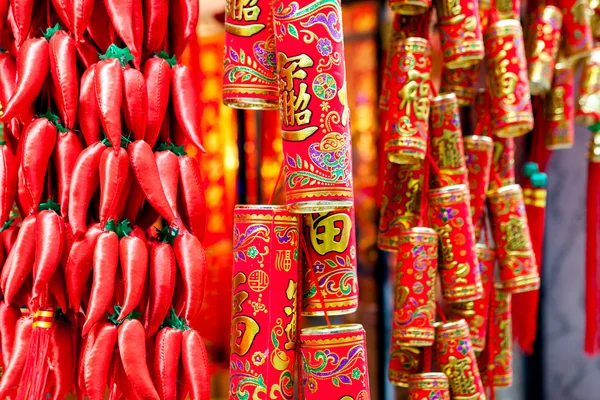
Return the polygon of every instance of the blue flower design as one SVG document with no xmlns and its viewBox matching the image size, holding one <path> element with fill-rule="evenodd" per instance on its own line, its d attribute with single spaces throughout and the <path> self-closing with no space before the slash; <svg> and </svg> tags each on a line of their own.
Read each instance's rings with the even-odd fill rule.
<svg viewBox="0 0 600 400">
<path fill-rule="evenodd" d="M 329 56 L 332 52 L 332 45 L 330 40 L 326 38 L 322 38 L 318 40 L 317 49 L 321 55 L 325 56 Z"/>
</svg>

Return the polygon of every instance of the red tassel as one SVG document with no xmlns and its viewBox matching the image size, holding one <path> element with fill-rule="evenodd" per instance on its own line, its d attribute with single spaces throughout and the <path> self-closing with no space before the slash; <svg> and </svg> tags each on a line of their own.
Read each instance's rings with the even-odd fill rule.
<svg viewBox="0 0 600 400">
<path fill-rule="evenodd" d="M 600 225 L 600 216 L 599 212 L 600 202 L 600 164 L 596 151 L 595 139 L 592 144 L 592 152 L 588 166 L 587 207 L 587 227 L 586 250 L 586 277 L 585 282 L 586 316 L 586 323 L 584 347 L 585 353 L 589 355 L 593 355 L 597 354 L 600 348 L 600 337 L 598 329 L 600 311 L 598 301 L 598 261 L 600 261 L 598 243 L 598 236 Z M 599 133 L 595 132 L 595 136 Z"/>
<path fill-rule="evenodd" d="M 16 400 L 39 400 L 45 397 L 45 388 L 49 370 L 47 359 L 47 352 L 50 340 L 54 317 L 54 310 L 39 310 L 34 315 L 33 329 L 30 343 L 28 357 L 24 369 L 20 387 Z"/>
</svg>

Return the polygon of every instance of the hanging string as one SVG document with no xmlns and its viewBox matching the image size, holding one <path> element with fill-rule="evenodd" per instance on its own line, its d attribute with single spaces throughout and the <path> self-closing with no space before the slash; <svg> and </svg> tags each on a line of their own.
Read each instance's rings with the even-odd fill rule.
<svg viewBox="0 0 600 400">
<path fill-rule="evenodd" d="M 284 165 L 283 161 L 282 161 L 277 179 L 274 186 L 271 194 L 269 200 L 268 204 L 271 205 L 273 204 L 273 201 L 278 187 L 282 177 L 284 169 Z"/>
<path fill-rule="evenodd" d="M 318 282 L 318 279 L 314 270 L 312 261 L 310 258 L 308 250 L 304 236 L 302 236 L 300 241 L 304 255 L 305 255 L 308 266 L 309 272 L 311 274 L 311 278 L 314 280 L 316 288 L 316 292 L 322 307 L 324 313 L 324 317 L 326 321 L 328 328 L 332 327 L 326 308 L 325 301 L 322 294 L 320 290 L 321 288 Z"/>
</svg>

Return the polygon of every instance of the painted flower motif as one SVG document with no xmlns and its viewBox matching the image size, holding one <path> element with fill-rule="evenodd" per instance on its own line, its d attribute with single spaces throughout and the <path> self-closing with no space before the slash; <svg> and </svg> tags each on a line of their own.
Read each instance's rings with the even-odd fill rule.
<svg viewBox="0 0 600 400">
<path fill-rule="evenodd" d="M 308 379 L 308 383 L 307 384 L 308 388 L 311 393 L 316 393 L 318 387 L 317 383 L 315 379 L 311 377 L 311 378 Z"/>
<path fill-rule="evenodd" d="M 318 261 L 314 263 L 313 268 L 313 269 L 315 273 L 320 273 L 324 271 L 325 266 L 322 262 Z"/>
<path fill-rule="evenodd" d="M 332 45 L 330 40 L 326 38 L 322 38 L 318 40 L 317 49 L 322 56 L 329 56 L 332 52 Z"/>
<path fill-rule="evenodd" d="M 254 259 L 259 253 L 256 247 L 254 246 L 253 246 L 249 248 L 247 252 L 248 256 Z"/>
<path fill-rule="evenodd" d="M 451 208 L 446 208 L 442 207 L 439 214 L 438 213 L 438 218 L 439 218 L 445 223 L 454 218 L 453 212 L 454 210 Z"/>
<path fill-rule="evenodd" d="M 360 370 L 357 368 L 355 368 L 352 372 L 352 378 L 357 379 L 359 379 L 361 375 Z"/>
<path fill-rule="evenodd" d="M 259 351 L 258 351 L 253 354 L 252 359 L 254 365 L 257 366 L 263 365 L 266 359 L 266 355 L 263 353 Z"/>
<path fill-rule="evenodd" d="M 466 355 L 468 352 L 470 348 L 468 341 L 460 340 L 458 345 L 457 348 L 457 349 L 461 354 Z"/>
<path fill-rule="evenodd" d="M 431 392 L 429 396 L 429 399 L 432 400 L 439 400 L 443 397 L 441 397 L 441 393 L 439 391 L 437 392 Z"/>
</svg>

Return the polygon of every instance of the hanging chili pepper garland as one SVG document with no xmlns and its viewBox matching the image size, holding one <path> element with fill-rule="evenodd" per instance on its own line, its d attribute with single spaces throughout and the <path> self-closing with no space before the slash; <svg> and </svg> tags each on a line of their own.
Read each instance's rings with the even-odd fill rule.
<svg viewBox="0 0 600 400">
<path fill-rule="evenodd" d="M 168 54 L 181 54 L 198 21 L 198 0 L 172 1 L 168 19 L 166 2 L 152 2 L 144 17 L 141 2 L 53 1 L 43 10 L 34 10 L 34 1 L 11 2 L 10 13 L 0 13 L 1 24 L 9 27 L 0 39 L 3 47 L 17 50 L 11 55 L 3 50 L 0 86 L 1 124 L 0 212 L 2 269 L 0 274 L 3 376 L 0 380 L 0 396 L 21 399 L 64 398 L 71 392 L 101 400 L 108 384 L 111 398 L 175 398 L 190 395 L 192 399 L 209 399 L 208 356 L 202 339 L 195 330 L 201 310 L 207 267 L 201 242 L 206 222 L 204 192 L 197 162 L 187 155 L 183 146 L 192 145 L 202 152 L 196 92 L 188 69 Z M 183 137 L 164 129 L 157 144 L 160 129 L 169 103 Z M 143 230 L 138 225 L 148 219 L 162 227 Z M 181 361 L 187 386 L 180 385 L 177 366 Z M 12 208 L 15 201 L 23 221 L 16 223 Z M 146 357 L 146 349 L 155 348 L 160 357 Z M 141 209 L 145 201 L 152 210 L 150 219 Z M 46 19 L 43 35 L 39 35 L 40 15 Z M 174 26 L 183 26 L 181 35 Z"/>
</svg>

